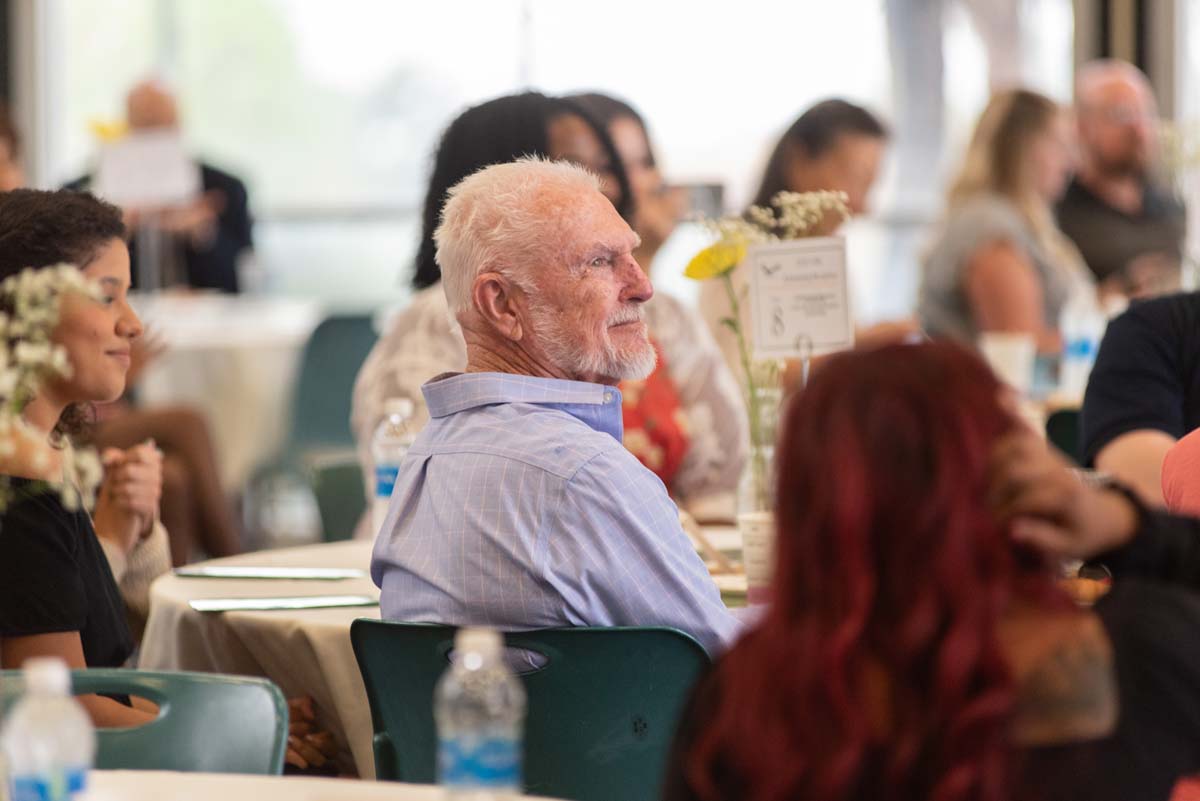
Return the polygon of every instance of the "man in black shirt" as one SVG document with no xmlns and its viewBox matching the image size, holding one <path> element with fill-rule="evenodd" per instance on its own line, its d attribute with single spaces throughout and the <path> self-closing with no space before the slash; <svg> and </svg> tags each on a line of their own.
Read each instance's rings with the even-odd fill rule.
<svg viewBox="0 0 1200 801">
<path fill-rule="evenodd" d="M 1148 81 L 1140 71 L 1125 62 L 1108 60 L 1089 63 L 1079 70 L 1076 88 L 1077 119 L 1082 158 L 1079 171 L 1057 208 L 1059 226 L 1076 244 L 1103 291 L 1137 298 L 1178 289 L 1183 240 L 1186 232 L 1185 209 L 1175 196 L 1153 185 L 1149 177 L 1156 155 L 1156 106 Z"/>
<path fill-rule="evenodd" d="M 1137 491 L 1148 504 L 1162 505 L 1161 466 L 1166 452 L 1180 438 L 1200 426 L 1200 292 L 1176 294 L 1135 303 L 1108 325 L 1086 390 L 1081 415 L 1081 434 L 1083 463 L 1113 475 Z"/>
<path fill-rule="evenodd" d="M 134 286 L 145 288 L 139 261 L 140 243 L 146 237 L 167 247 L 159 260 L 160 280 L 166 285 L 177 283 L 200 289 L 215 289 L 229 293 L 239 292 L 238 261 L 253 247 L 247 188 L 239 178 L 200 161 L 201 195 L 190 203 L 148 215 L 137 209 L 124 209 L 127 223 L 134 233 L 130 249 Z M 158 82 L 148 81 L 134 87 L 127 97 L 127 121 L 132 130 L 174 129 L 180 125 L 175 98 Z M 87 190 L 93 180 L 90 174 L 73 182 L 67 188 Z"/>
</svg>

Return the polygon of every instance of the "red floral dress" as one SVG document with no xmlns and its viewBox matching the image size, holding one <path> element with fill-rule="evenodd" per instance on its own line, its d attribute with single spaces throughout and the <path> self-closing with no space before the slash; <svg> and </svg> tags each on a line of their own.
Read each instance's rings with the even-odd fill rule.
<svg viewBox="0 0 1200 801">
<path fill-rule="evenodd" d="M 658 359 L 656 367 L 652 374 L 644 380 L 621 382 L 620 387 L 623 399 L 624 444 L 643 464 L 660 478 L 669 490 L 689 448 L 690 438 L 687 422 L 676 387 L 672 380 L 661 347 L 652 340 Z"/>
</svg>

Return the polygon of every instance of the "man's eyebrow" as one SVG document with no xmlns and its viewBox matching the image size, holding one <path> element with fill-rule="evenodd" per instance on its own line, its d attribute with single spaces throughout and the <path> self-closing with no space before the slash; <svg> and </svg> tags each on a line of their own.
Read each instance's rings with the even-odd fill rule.
<svg viewBox="0 0 1200 801">
<path fill-rule="evenodd" d="M 107 285 L 114 285 L 120 287 L 122 282 L 118 278 L 114 277 L 104 277 L 99 279 L 99 283 Z"/>
</svg>

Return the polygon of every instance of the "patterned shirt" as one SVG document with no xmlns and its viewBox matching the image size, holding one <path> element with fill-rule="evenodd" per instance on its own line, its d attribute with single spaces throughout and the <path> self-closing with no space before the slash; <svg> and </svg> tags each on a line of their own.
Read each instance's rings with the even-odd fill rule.
<svg viewBox="0 0 1200 801">
<path fill-rule="evenodd" d="M 738 385 L 700 316 L 691 308 L 662 292 L 645 304 L 647 328 L 660 349 L 681 404 L 681 421 L 688 436 L 688 447 L 668 489 L 684 508 L 701 520 L 733 516 L 738 483 L 749 452 L 748 426 Z M 402 396 L 412 399 L 416 408 L 414 424 L 419 430 L 428 420 L 420 385 L 441 373 L 464 370 L 467 351 L 461 333 L 453 328 L 441 284 L 419 291 L 408 307 L 392 318 L 361 369 L 354 387 L 351 425 L 355 435 L 368 498 L 372 498 L 374 467 L 368 444 L 390 398 Z M 375 532 L 363 530 L 364 535 L 373 536 Z"/>
<path fill-rule="evenodd" d="M 679 523 L 678 511 L 660 480 L 622 446 L 621 394 L 617 388 L 596 384 L 495 373 L 471 373 L 439 377 L 422 388 L 431 419 L 401 464 L 389 512 L 374 548 L 370 574 L 380 589 L 384 619 L 461 625 L 486 625 L 506 630 L 567 626 L 663 625 L 687 631 L 713 654 L 730 644 L 742 626 L 724 605 L 715 585 Z"/>
</svg>

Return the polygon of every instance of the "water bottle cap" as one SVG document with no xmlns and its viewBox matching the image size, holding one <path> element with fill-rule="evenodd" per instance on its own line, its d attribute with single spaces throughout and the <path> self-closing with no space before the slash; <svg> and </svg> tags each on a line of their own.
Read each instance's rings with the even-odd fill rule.
<svg viewBox="0 0 1200 801">
<path fill-rule="evenodd" d="M 477 652 L 486 657 L 500 654 L 503 647 L 503 641 L 499 632 L 491 629 L 479 627 L 463 627 L 458 630 L 455 639 L 455 650 L 461 653 L 469 651 Z"/>
<path fill-rule="evenodd" d="M 385 404 L 385 415 L 390 416 L 397 415 L 406 419 L 412 416 L 414 409 L 413 401 L 407 397 L 396 397 L 387 400 Z"/>
<path fill-rule="evenodd" d="M 65 661 L 57 657 L 35 657 L 27 660 L 23 663 L 22 670 L 27 692 L 48 695 L 66 695 L 70 692 L 71 683 L 70 674 Z"/>
</svg>

